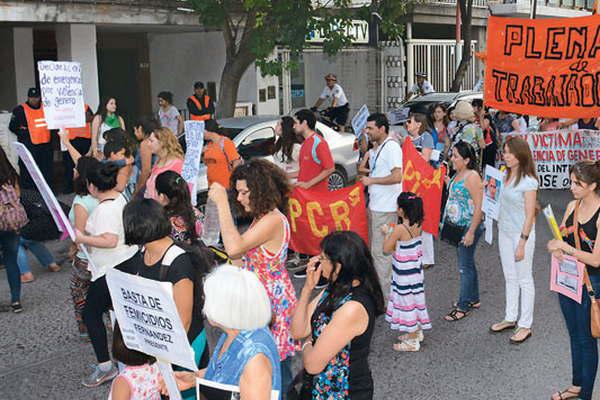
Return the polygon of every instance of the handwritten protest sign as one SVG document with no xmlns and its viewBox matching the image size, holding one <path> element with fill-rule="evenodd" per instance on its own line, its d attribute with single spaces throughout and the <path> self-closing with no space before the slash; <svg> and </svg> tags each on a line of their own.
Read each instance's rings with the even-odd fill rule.
<svg viewBox="0 0 600 400">
<path fill-rule="evenodd" d="M 83 97 L 83 89 L 80 63 L 76 62 L 68 62 L 38 61 L 38 68 L 40 85 L 45 118 L 49 129 L 54 129 L 83 127 L 86 125 L 85 114 L 85 105 Z"/>
<path fill-rule="evenodd" d="M 326 235 L 334 231 L 350 230 L 359 234 L 368 244 L 368 227 L 365 204 L 364 187 L 360 182 L 355 185 L 338 190 L 329 192 L 306 190 L 296 187 L 290 195 L 288 202 L 289 210 L 288 217 L 291 229 L 291 236 L 290 247 L 295 251 L 303 254 L 318 255 L 320 250 L 319 244 Z"/>
<path fill-rule="evenodd" d="M 443 179 L 446 173 L 445 166 L 435 169 L 425 160 L 416 149 L 410 138 L 407 138 L 404 142 L 402 147 L 403 157 L 403 191 L 415 193 L 422 198 L 425 212 L 424 219 L 422 226 L 424 231 L 437 236 L 439 228 Z"/>
<path fill-rule="evenodd" d="M 600 131 L 588 130 L 562 130 L 560 131 L 553 131 L 529 133 L 526 135 L 536 166 L 541 189 L 564 189 L 570 186 L 569 168 L 574 164 L 583 160 L 595 161 L 600 160 Z"/>
<path fill-rule="evenodd" d="M 189 185 L 191 194 L 192 204 L 196 205 L 197 180 L 199 173 L 201 157 L 204 139 L 204 121 L 184 121 L 185 128 L 186 150 L 184 163 L 182 171 L 182 176 Z"/>
<path fill-rule="evenodd" d="M 109 269 L 106 274 L 106 279 L 115 312 L 122 334 L 125 343 L 127 347 L 153 356 L 159 359 L 188 369 L 197 372 L 193 351 L 188 341 L 187 334 L 179 317 L 173 297 L 173 285 L 169 282 L 160 282 L 125 273 L 114 269 Z"/>
<path fill-rule="evenodd" d="M 577 118 L 597 117 L 600 113 L 600 14 L 586 17 L 547 19 L 529 19 L 497 17 L 493 16 L 488 18 L 488 33 L 484 99 L 487 106 L 506 111 L 529 115 L 558 118 Z"/>
<path fill-rule="evenodd" d="M 355 116 L 353 117 L 351 122 L 355 135 L 360 138 L 362 134 L 363 129 L 365 128 L 367 123 L 367 119 L 369 115 L 369 111 L 367 106 L 365 103 L 359 110 Z"/>
<path fill-rule="evenodd" d="M 489 165 L 486 164 L 484 182 L 484 195 L 482 207 L 483 211 L 489 219 L 497 220 L 499 212 L 499 200 L 502 189 L 503 177 L 503 173 L 499 170 Z"/>
</svg>

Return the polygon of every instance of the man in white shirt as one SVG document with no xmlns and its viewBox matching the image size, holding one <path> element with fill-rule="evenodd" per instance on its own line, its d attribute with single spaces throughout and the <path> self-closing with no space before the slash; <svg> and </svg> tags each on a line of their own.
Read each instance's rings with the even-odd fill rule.
<svg viewBox="0 0 600 400">
<path fill-rule="evenodd" d="M 412 87 L 404 100 L 408 100 L 412 95 L 421 96 L 426 94 L 435 92 L 434 88 L 430 82 L 426 80 L 427 74 L 422 72 L 418 72 L 415 74 L 416 78 L 416 83 Z"/>
<path fill-rule="evenodd" d="M 343 88 L 338 84 L 336 75 L 330 73 L 325 76 L 326 85 L 321 94 L 311 109 L 312 111 L 316 111 L 326 101 L 330 102 L 330 106 L 327 111 L 326 114 L 329 118 L 341 128 L 346 124 L 349 112 L 349 104 Z"/>
<path fill-rule="evenodd" d="M 370 140 L 377 146 L 369 160 L 369 177 L 362 177 L 362 183 L 369 188 L 369 203 L 368 207 L 370 248 L 385 298 L 389 298 L 391 281 L 391 255 L 386 256 L 383 252 L 384 233 L 380 230 L 383 224 L 395 224 L 397 220 L 397 199 L 402 190 L 402 150 L 399 144 L 388 136 L 389 128 L 389 123 L 386 116 L 380 113 L 373 113 L 368 118 L 365 130 Z"/>
</svg>

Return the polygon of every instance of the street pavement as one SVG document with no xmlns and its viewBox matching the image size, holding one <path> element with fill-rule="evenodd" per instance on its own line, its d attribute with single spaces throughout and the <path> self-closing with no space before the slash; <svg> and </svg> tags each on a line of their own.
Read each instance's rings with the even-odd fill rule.
<svg viewBox="0 0 600 400">
<path fill-rule="evenodd" d="M 536 289 L 535 313 L 532 338 L 520 346 L 509 344 L 509 332 L 493 335 L 488 332 L 489 325 L 504 318 L 504 282 L 497 248 L 496 231 L 492 247 L 481 240 L 476 255 L 480 284 L 482 308 L 461 321 L 449 323 L 441 319 L 457 298 L 459 283 L 455 249 L 443 243 L 436 243 L 436 265 L 425 273 L 426 297 L 433 328 L 428 334 L 419 353 L 396 353 L 391 349 L 395 335 L 381 316 L 378 320 L 371 348 L 370 362 L 375 383 L 375 399 L 465 400 L 470 399 L 548 399 L 552 392 L 570 385 L 570 358 L 568 337 L 555 293 L 549 292 L 550 259 L 544 247 L 551 235 L 541 214 L 537 220 L 534 270 Z M 49 273 L 32 260 L 36 281 L 23 286 L 22 302 L 25 310 L 20 316 L 7 312 L 0 312 L 0 399 L 107 399 L 109 384 L 93 389 L 84 388 L 79 382 L 94 361 L 91 345 L 79 339 L 74 319 L 69 292 L 70 267 L 66 261 L 66 243 L 53 242 L 49 245 L 64 268 L 58 273 Z M 541 195 L 542 204 L 551 203 L 559 219 L 571 197 L 568 191 L 544 191 Z M 9 297 L 5 274 L 0 274 L 0 304 L 6 304 Z M 295 279 L 295 284 L 298 290 L 303 282 Z M 593 397 L 600 400 L 600 388 Z"/>
</svg>

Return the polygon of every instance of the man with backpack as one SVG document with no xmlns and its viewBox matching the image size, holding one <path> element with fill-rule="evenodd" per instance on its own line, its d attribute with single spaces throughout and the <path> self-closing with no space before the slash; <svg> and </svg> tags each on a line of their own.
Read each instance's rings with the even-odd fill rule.
<svg viewBox="0 0 600 400">
<path fill-rule="evenodd" d="M 231 173 L 235 167 L 241 163 L 242 161 L 232 140 L 219 134 L 219 126 L 215 120 L 210 119 L 205 122 L 203 158 L 207 169 L 207 178 L 209 187 L 215 182 L 219 183 L 223 186 L 228 189 Z M 216 245 L 219 240 L 220 229 L 219 224 L 216 205 L 208 198 L 205 208 L 205 221 L 202 236 L 202 240 L 206 246 Z"/>
</svg>

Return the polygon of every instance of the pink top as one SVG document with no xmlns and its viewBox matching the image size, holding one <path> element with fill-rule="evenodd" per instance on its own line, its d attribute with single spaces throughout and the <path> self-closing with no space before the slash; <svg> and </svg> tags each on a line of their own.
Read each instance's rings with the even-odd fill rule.
<svg viewBox="0 0 600 400">
<path fill-rule="evenodd" d="M 151 171 L 150 175 L 146 183 L 146 190 L 144 196 L 146 198 L 150 198 L 158 201 L 158 195 L 156 192 L 155 183 L 156 185 L 156 178 L 163 172 L 170 170 L 176 172 L 181 175 L 183 167 L 184 160 L 180 159 L 174 159 L 169 161 L 163 166 L 159 167 L 155 164 Z"/>
<path fill-rule="evenodd" d="M 267 291 L 271 303 L 272 313 L 272 322 L 270 327 L 276 343 L 281 361 L 292 355 L 299 349 L 299 342 L 291 337 L 290 328 L 292 316 L 297 302 L 296 294 L 285 265 L 290 237 L 290 228 L 286 217 L 280 213 L 284 229 L 284 236 L 282 245 L 278 252 L 274 254 L 261 245 L 248 251 L 243 258 L 243 268 L 255 272 Z"/>
<path fill-rule="evenodd" d="M 161 398 L 159 387 L 159 370 L 157 364 L 153 363 L 152 365 L 148 364 L 145 364 L 141 366 L 126 366 L 124 370 L 122 370 L 119 376 L 125 379 L 129 385 L 130 391 L 130 400 L 160 400 Z"/>
</svg>

